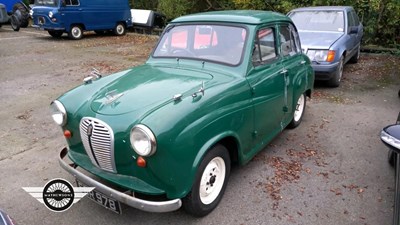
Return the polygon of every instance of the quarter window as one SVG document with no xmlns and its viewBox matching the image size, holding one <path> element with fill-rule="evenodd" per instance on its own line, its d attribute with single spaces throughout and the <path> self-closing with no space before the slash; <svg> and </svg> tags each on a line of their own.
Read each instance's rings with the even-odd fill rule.
<svg viewBox="0 0 400 225">
<path fill-rule="evenodd" d="M 254 46 L 254 50 L 252 58 L 253 63 L 256 64 L 261 64 L 269 60 L 276 58 L 277 54 L 275 46 L 275 37 L 274 33 L 275 33 L 273 28 L 263 28 L 257 32 L 257 35 L 255 39 Z"/>
</svg>

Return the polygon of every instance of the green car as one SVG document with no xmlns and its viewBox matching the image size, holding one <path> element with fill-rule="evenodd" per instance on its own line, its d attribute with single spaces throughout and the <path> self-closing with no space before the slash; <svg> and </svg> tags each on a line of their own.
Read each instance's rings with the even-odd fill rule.
<svg viewBox="0 0 400 225">
<path fill-rule="evenodd" d="M 307 56 L 302 53 L 298 33 L 292 21 L 282 14 L 263 11 L 220 11 L 183 16 L 172 21 L 165 29 L 150 57 L 144 65 L 103 77 L 95 72 L 84 80 L 83 84 L 61 96 L 51 104 L 53 120 L 62 128 L 69 147 L 61 151 L 59 160 L 62 167 L 76 178 L 78 185 L 96 187 L 89 197 L 110 210 L 121 213 L 121 203 L 149 212 L 167 212 L 177 210 L 182 206 L 189 213 L 196 216 L 205 216 L 218 205 L 226 188 L 232 164 L 242 165 L 248 162 L 285 128 L 298 126 L 302 120 L 307 98 L 311 96 L 314 80 L 314 73 Z"/>
</svg>

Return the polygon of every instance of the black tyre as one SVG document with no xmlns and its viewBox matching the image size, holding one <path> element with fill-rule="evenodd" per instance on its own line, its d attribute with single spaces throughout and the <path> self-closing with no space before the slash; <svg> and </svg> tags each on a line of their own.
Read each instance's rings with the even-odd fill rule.
<svg viewBox="0 0 400 225">
<path fill-rule="evenodd" d="M 68 36 L 70 39 L 77 40 L 81 39 L 83 36 L 83 28 L 82 30 L 81 26 L 77 25 L 72 25 L 69 34 L 68 32 Z"/>
<path fill-rule="evenodd" d="M 334 87 L 339 87 L 340 85 L 341 80 L 343 75 L 344 61 L 344 57 L 342 56 L 339 61 L 339 63 L 336 71 L 335 72 L 333 77 L 328 82 L 329 86 Z"/>
<path fill-rule="evenodd" d="M 389 149 L 388 156 L 388 164 L 389 162 L 390 166 L 395 167 L 396 165 L 397 160 L 397 156 L 395 152 L 394 151 Z"/>
<path fill-rule="evenodd" d="M 63 35 L 63 31 L 57 31 L 49 30 L 48 32 L 51 36 L 55 38 L 59 38 Z"/>
<path fill-rule="evenodd" d="M 295 128 L 300 125 L 301 122 L 303 117 L 306 105 L 306 96 L 304 92 L 302 95 L 300 95 L 295 107 L 295 108 L 292 121 L 289 123 L 288 128 Z"/>
<path fill-rule="evenodd" d="M 357 49 L 357 51 L 355 55 L 348 61 L 351 63 L 357 63 L 360 57 L 360 54 L 361 44 L 360 44 Z"/>
<path fill-rule="evenodd" d="M 199 217 L 209 214 L 219 203 L 225 191 L 229 176 L 231 163 L 228 151 L 223 145 L 216 145 L 205 155 L 200 165 L 196 174 L 194 183 L 190 192 L 183 200 L 183 208 L 190 214 Z"/>
<path fill-rule="evenodd" d="M 16 3 L 13 7 L 13 14 L 17 14 L 19 18 L 20 22 L 20 27 L 22 28 L 26 28 L 29 24 L 29 10 L 21 3 Z"/>
<path fill-rule="evenodd" d="M 121 36 L 126 34 L 126 28 L 124 24 L 122 23 L 118 23 L 114 29 L 113 28 L 113 33 L 118 36 Z"/>
<path fill-rule="evenodd" d="M 19 31 L 20 29 L 20 20 L 19 20 L 17 15 L 15 14 L 13 14 L 10 19 L 12 29 L 15 31 Z"/>
</svg>

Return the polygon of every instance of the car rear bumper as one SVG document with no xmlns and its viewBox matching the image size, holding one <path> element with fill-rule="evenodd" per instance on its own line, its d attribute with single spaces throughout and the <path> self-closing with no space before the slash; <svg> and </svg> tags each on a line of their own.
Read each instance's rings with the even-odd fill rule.
<svg viewBox="0 0 400 225">
<path fill-rule="evenodd" d="M 61 167 L 74 176 L 78 180 L 91 187 L 95 187 L 96 190 L 120 202 L 130 206 L 134 208 L 149 212 L 168 212 L 177 210 L 181 207 L 182 203 L 181 199 L 176 199 L 165 201 L 150 201 L 137 198 L 117 190 L 102 183 L 92 178 L 77 170 L 77 165 L 73 163 L 69 164 L 63 160 L 68 153 L 68 149 L 64 148 L 60 153 L 59 160 Z"/>
<path fill-rule="evenodd" d="M 315 72 L 315 80 L 329 80 L 333 77 L 337 70 L 339 63 L 339 62 L 328 64 L 317 64 L 315 61 L 314 63 L 313 61 L 312 66 Z"/>
</svg>

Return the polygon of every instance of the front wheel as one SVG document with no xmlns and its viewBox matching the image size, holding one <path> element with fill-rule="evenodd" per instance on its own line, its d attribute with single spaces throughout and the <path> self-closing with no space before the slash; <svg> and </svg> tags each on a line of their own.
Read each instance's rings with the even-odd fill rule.
<svg viewBox="0 0 400 225">
<path fill-rule="evenodd" d="M 126 33 L 126 29 L 124 24 L 122 23 L 118 23 L 114 29 L 113 31 L 115 35 L 120 36 L 125 35 Z"/>
<path fill-rule="evenodd" d="M 10 19 L 11 26 L 14 31 L 19 31 L 20 29 L 20 21 L 16 14 L 13 14 Z"/>
<path fill-rule="evenodd" d="M 304 93 L 300 95 L 296 104 L 295 109 L 292 120 L 288 126 L 290 128 L 294 128 L 298 126 L 301 122 L 303 117 L 306 105 L 306 97 L 305 93 Z"/>
<path fill-rule="evenodd" d="M 194 183 L 190 192 L 183 200 L 183 208 L 190 214 L 200 217 L 209 214 L 219 203 L 224 193 L 230 173 L 230 157 L 227 149 L 221 145 L 216 145 L 205 155 L 200 165 L 196 174 Z"/>
<path fill-rule="evenodd" d="M 83 31 L 81 27 L 77 25 L 72 25 L 74 26 L 71 26 L 70 32 L 68 34 L 69 38 L 75 40 L 81 39 L 83 36 Z"/>
<path fill-rule="evenodd" d="M 344 65 L 344 57 L 342 56 L 339 61 L 338 67 L 337 68 L 333 76 L 329 81 L 329 85 L 332 87 L 339 87 L 342 78 Z"/>
</svg>

